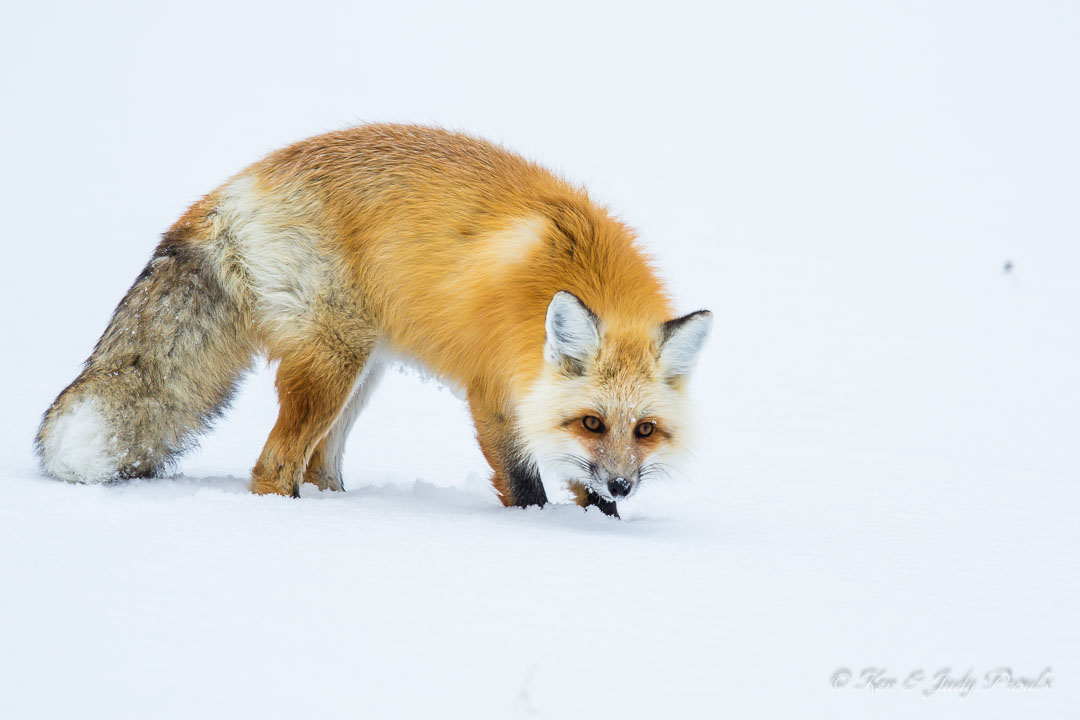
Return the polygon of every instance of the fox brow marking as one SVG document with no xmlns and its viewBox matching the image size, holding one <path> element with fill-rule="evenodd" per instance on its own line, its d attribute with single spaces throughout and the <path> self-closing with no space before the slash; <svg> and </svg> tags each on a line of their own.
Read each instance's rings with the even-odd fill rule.
<svg viewBox="0 0 1080 720">
<path fill-rule="evenodd" d="M 564 415 L 561 424 L 565 426 L 581 420 L 585 415 L 594 415 L 602 419 L 606 419 L 610 413 L 607 407 L 603 405 L 599 405 L 591 407 L 586 407 L 571 414 Z"/>
</svg>

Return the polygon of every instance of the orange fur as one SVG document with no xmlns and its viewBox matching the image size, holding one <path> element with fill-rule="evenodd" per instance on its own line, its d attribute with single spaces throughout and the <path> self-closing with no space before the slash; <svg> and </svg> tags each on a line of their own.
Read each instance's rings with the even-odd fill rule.
<svg viewBox="0 0 1080 720">
<path fill-rule="evenodd" d="M 541 366 L 545 311 L 554 291 L 570 290 L 601 316 L 612 335 L 649 339 L 657 326 L 671 316 L 669 304 L 649 264 L 635 245 L 632 232 L 590 201 L 586 193 L 540 167 L 487 142 L 459 134 L 417 127 L 372 125 L 316 137 L 278 151 L 250 169 L 264 198 L 298 208 L 345 270 L 357 303 L 368 308 L 378 330 L 396 350 L 419 360 L 433 372 L 465 388 L 485 455 L 496 471 L 495 484 L 505 502 L 512 501 L 502 482 L 498 448 L 505 444 L 514 401 L 536 377 Z M 640 364 L 653 350 L 640 342 L 620 344 L 624 352 L 610 360 L 613 365 Z M 284 405 L 277 435 L 305 435 L 300 423 Z M 326 401 L 322 427 L 345 400 Z M 284 492 L 287 488 L 261 484 L 258 465 L 254 487 Z M 319 380 L 311 374 L 297 384 L 317 387 Z M 503 252 L 503 244 L 520 244 L 521 253 Z"/>
</svg>

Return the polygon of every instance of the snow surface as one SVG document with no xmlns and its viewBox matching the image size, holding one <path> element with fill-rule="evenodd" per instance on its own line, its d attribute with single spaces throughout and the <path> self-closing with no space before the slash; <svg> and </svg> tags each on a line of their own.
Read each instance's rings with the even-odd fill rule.
<svg viewBox="0 0 1080 720">
<path fill-rule="evenodd" d="M 6 8 L 0 41 L 0 213 L 3 243 L 3 422 L 0 445 L 0 718 L 399 717 L 1067 718 L 1080 708 L 1080 329 L 1080 94 L 1080 11 L 1074 3 L 957 3 L 830 3 L 444 5 L 20 3 Z M 78 487 L 41 477 L 30 450 L 40 413 L 74 375 L 160 234 L 189 203 L 265 152 L 295 139 L 363 120 L 431 121 L 497 139 L 585 184 L 640 231 L 682 311 L 711 308 L 715 325 L 695 378 L 699 441 L 692 466 L 622 506 L 622 523 L 569 506 L 507 511 L 495 501 L 461 401 L 409 375 L 390 373 L 355 426 L 345 457 L 346 494 L 304 490 L 301 500 L 248 495 L 245 480 L 276 414 L 270 373 L 252 375 L 229 415 L 170 479 Z M 1031 679 L 1051 667 L 1050 689 L 925 692 L 939 669 L 979 678 L 1001 666 Z M 917 669 L 928 678 L 915 688 L 854 688 L 871 666 L 902 683 Z"/>
</svg>

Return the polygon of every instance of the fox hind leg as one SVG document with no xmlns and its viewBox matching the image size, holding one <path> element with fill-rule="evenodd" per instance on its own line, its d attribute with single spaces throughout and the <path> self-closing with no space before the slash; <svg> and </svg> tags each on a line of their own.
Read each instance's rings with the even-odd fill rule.
<svg viewBox="0 0 1080 720">
<path fill-rule="evenodd" d="M 299 488 L 309 461 L 320 443 L 342 413 L 374 347 L 373 340 L 343 347 L 338 344 L 310 338 L 282 356 L 276 380 L 280 406 L 279 415 L 252 473 L 251 491 L 258 494 L 299 495 Z"/>
<path fill-rule="evenodd" d="M 346 440 L 358 415 L 366 405 L 384 370 L 385 363 L 374 357 L 370 357 L 345 406 L 331 428 L 319 443 L 312 455 L 304 474 L 304 482 L 313 484 L 323 490 L 344 491 L 342 476 L 342 458 Z"/>
</svg>

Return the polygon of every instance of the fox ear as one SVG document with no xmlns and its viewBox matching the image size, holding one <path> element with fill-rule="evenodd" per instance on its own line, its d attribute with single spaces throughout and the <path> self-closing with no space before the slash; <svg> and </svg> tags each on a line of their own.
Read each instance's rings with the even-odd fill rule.
<svg viewBox="0 0 1080 720">
<path fill-rule="evenodd" d="M 559 291 L 554 296 L 548 306 L 545 325 L 546 335 L 544 350 L 545 360 L 556 366 L 562 366 L 568 362 L 578 375 L 582 372 L 584 364 L 599 346 L 599 319 L 574 294 L 564 291 Z"/>
<path fill-rule="evenodd" d="M 712 313 L 706 310 L 702 310 L 665 322 L 661 327 L 662 343 L 659 360 L 660 370 L 665 379 L 669 380 L 686 375 L 692 370 L 711 328 Z"/>
</svg>

